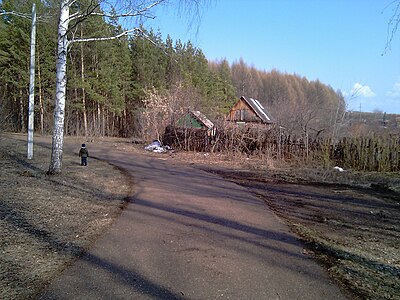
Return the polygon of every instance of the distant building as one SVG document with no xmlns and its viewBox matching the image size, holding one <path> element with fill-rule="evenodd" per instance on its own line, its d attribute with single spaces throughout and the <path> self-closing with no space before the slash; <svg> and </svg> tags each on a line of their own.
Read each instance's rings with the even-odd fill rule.
<svg viewBox="0 0 400 300">
<path fill-rule="evenodd" d="M 163 139 L 163 144 L 169 145 L 176 149 L 203 151 L 207 150 L 210 146 L 216 135 L 216 129 L 213 122 L 210 121 L 205 115 L 198 111 L 190 110 L 185 114 L 178 118 L 175 123 L 166 127 Z"/>
<path fill-rule="evenodd" d="M 177 120 L 175 126 L 179 127 L 188 128 L 201 129 L 206 130 L 208 136 L 211 137 L 215 135 L 215 127 L 213 122 L 209 120 L 206 116 L 199 111 L 190 110 L 188 113 Z"/>
<path fill-rule="evenodd" d="M 271 126 L 275 123 L 270 115 L 259 101 L 255 99 L 242 96 L 231 109 L 227 118 L 228 121 L 236 122 L 238 124 L 254 123 L 259 124 L 263 124 Z"/>
</svg>

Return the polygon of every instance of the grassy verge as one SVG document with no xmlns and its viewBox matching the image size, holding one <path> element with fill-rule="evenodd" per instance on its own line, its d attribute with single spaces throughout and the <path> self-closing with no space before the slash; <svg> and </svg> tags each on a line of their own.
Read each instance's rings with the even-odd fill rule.
<svg viewBox="0 0 400 300">
<path fill-rule="evenodd" d="M 46 176 L 50 158 L 50 149 L 34 145 L 34 159 L 26 160 L 26 144 L 25 137 L 21 135 L 0 135 L 0 299 L 20 299 L 35 298 L 48 283 L 53 278 L 69 264 L 81 255 L 99 235 L 107 229 L 126 203 L 125 199 L 130 192 L 129 178 L 118 169 L 102 161 L 90 160 L 90 167 L 81 167 L 77 156 L 63 155 L 63 174 L 58 176 Z"/>
</svg>

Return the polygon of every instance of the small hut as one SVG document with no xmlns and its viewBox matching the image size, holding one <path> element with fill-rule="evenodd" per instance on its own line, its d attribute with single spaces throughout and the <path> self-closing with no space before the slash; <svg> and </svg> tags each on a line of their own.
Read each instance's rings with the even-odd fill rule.
<svg viewBox="0 0 400 300">
<path fill-rule="evenodd" d="M 215 136 L 216 130 L 213 122 L 212 122 L 203 114 L 199 111 L 189 110 L 188 113 L 182 116 L 172 125 L 167 126 L 164 134 L 163 143 L 171 146 L 176 149 L 180 149 L 202 151 L 206 150 L 211 143 Z"/>
<path fill-rule="evenodd" d="M 267 111 L 259 101 L 255 99 L 242 96 L 231 109 L 227 118 L 228 121 L 236 122 L 236 124 L 244 124 L 249 123 L 264 124 L 269 126 L 273 126 L 274 122 Z"/>
<path fill-rule="evenodd" d="M 215 136 L 215 127 L 212 121 L 211 121 L 203 114 L 199 111 L 189 110 L 187 114 L 178 119 L 176 123 L 176 126 L 187 128 L 202 129 L 207 131 L 207 135 L 211 137 Z"/>
</svg>

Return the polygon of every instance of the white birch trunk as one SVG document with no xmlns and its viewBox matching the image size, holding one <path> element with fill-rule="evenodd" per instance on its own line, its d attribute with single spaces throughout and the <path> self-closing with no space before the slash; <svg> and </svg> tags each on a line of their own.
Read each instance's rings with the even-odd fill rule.
<svg viewBox="0 0 400 300">
<path fill-rule="evenodd" d="M 36 35 L 36 11 L 35 2 L 32 5 L 32 19 L 31 34 L 30 57 L 30 81 L 29 90 L 28 113 L 28 132 L 27 159 L 33 159 L 33 146 L 34 124 L 34 100 L 35 78 L 35 57 Z"/>
<path fill-rule="evenodd" d="M 69 22 L 69 4 L 70 0 L 62 0 L 61 3 L 60 16 L 58 30 L 58 46 L 56 64 L 56 90 L 54 116 L 54 124 L 52 138 L 52 150 L 50 166 L 48 173 L 51 174 L 61 174 L 63 146 L 64 123 L 66 88 L 67 79 L 66 75 L 68 43 L 67 33 Z"/>
</svg>

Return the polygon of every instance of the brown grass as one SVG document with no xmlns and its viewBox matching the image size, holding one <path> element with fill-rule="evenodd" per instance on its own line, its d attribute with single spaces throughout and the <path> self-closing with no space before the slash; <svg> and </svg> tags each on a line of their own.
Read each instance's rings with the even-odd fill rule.
<svg viewBox="0 0 400 300">
<path fill-rule="evenodd" d="M 26 160 L 26 143 L 22 135 L 1 135 L 0 140 L 0 282 L 0 299 L 22 299 L 33 298 L 64 268 L 78 257 L 112 222 L 120 212 L 125 203 L 124 198 L 130 193 L 129 179 L 121 171 L 106 163 L 91 159 L 89 167 L 81 167 L 77 156 L 63 155 L 63 173 L 59 176 L 47 176 L 46 172 L 50 161 L 50 149 L 34 145 L 34 160 Z"/>
</svg>

